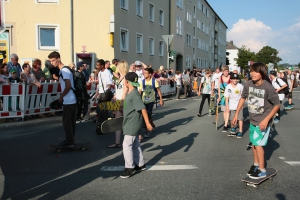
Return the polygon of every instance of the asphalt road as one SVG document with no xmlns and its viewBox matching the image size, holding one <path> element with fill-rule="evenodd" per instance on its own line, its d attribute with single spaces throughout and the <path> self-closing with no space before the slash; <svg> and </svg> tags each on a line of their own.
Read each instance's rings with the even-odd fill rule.
<svg viewBox="0 0 300 200">
<path fill-rule="evenodd" d="M 223 120 L 222 113 L 219 117 L 219 130 L 215 131 L 214 116 L 204 116 L 200 118 L 196 116 L 200 102 L 198 98 L 192 98 L 185 100 L 173 100 L 165 102 L 165 106 L 154 110 L 154 118 L 157 128 L 150 138 L 142 140 L 142 148 L 148 170 L 138 173 L 127 179 L 119 179 L 124 162 L 121 148 L 115 149 L 107 149 L 106 147 L 114 142 L 114 134 L 95 135 L 95 124 L 88 122 L 77 124 L 76 142 L 84 142 L 91 141 L 92 145 L 85 151 L 71 150 L 58 153 L 47 144 L 57 144 L 63 140 L 64 135 L 61 123 L 57 123 L 26 127 L 18 127 L 1 130 L 0 139 L 0 165 L 1 169 L 0 184 L 1 199 L 299 199 L 300 195 L 300 150 L 298 144 L 300 140 L 299 127 L 300 92 L 296 91 L 294 95 L 295 110 L 288 112 L 284 112 L 280 122 L 276 126 L 265 149 L 267 166 L 277 169 L 278 173 L 273 181 L 269 180 L 261 184 L 260 189 L 245 186 L 240 180 L 245 177 L 253 161 L 251 151 L 246 151 L 246 146 L 249 142 L 248 133 L 249 119 L 245 119 L 244 137 L 240 139 L 226 136 L 226 133 L 221 133 Z M 208 110 L 206 103 L 204 110 Z"/>
</svg>

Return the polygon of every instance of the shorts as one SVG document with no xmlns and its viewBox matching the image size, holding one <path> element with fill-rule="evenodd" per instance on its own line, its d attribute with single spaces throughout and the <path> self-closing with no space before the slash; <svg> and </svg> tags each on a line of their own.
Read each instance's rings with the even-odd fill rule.
<svg viewBox="0 0 300 200">
<path fill-rule="evenodd" d="M 289 92 L 286 96 L 286 98 L 291 99 L 292 97 L 292 92 Z"/>
<path fill-rule="evenodd" d="M 242 108 L 238 114 L 238 120 L 243 120 L 244 119 L 243 116 L 243 110 Z M 230 110 L 230 118 L 228 118 L 232 120 L 236 112 L 236 110 Z"/>
<path fill-rule="evenodd" d="M 226 106 L 221 105 L 221 111 L 224 111 L 222 112 L 226 111 Z"/>
<path fill-rule="evenodd" d="M 250 124 L 250 130 L 249 134 L 250 142 L 251 142 L 253 146 L 266 146 L 268 141 L 270 130 L 270 126 L 269 126 L 264 130 L 261 131 L 259 127 L 252 124 Z"/>
</svg>

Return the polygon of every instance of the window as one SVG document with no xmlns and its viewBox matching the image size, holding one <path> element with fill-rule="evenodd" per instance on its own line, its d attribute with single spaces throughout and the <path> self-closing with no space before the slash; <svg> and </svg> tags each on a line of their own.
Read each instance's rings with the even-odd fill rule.
<svg viewBox="0 0 300 200">
<path fill-rule="evenodd" d="M 164 56 L 164 45 L 163 41 L 160 41 L 159 44 L 159 56 Z"/>
<path fill-rule="evenodd" d="M 136 0 L 136 12 L 137 16 L 143 17 L 143 0 Z"/>
<path fill-rule="evenodd" d="M 60 1 L 58 0 L 36 0 L 36 3 L 57 3 Z"/>
<path fill-rule="evenodd" d="M 153 4 L 149 4 L 149 21 L 154 22 L 154 5 Z"/>
<path fill-rule="evenodd" d="M 195 40 L 196 34 L 196 27 L 194 25 L 193 30 L 193 34 Z"/>
<path fill-rule="evenodd" d="M 186 56 L 186 67 L 189 68 L 191 67 L 191 61 L 190 56 Z"/>
<path fill-rule="evenodd" d="M 201 27 L 202 25 L 200 20 L 197 20 L 197 27 L 200 31 L 201 29 Z"/>
<path fill-rule="evenodd" d="M 176 32 L 178 35 L 182 35 L 182 19 L 179 17 L 177 17 L 176 22 Z"/>
<path fill-rule="evenodd" d="M 138 33 L 137 32 L 136 39 L 136 49 L 137 53 L 143 53 L 143 35 Z"/>
<path fill-rule="evenodd" d="M 37 48 L 40 50 L 59 50 L 60 41 L 59 32 L 59 26 L 57 25 L 37 25 Z"/>
<path fill-rule="evenodd" d="M 164 26 L 164 11 L 163 10 L 159 10 L 159 24 L 160 26 Z"/>
<path fill-rule="evenodd" d="M 196 18 L 196 6 L 194 6 L 194 13 L 193 13 L 195 20 Z"/>
<path fill-rule="evenodd" d="M 178 8 L 179 7 L 181 9 L 183 9 L 183 0 L 177 0 L 176 4 Z"/>
<path fill-rule="evenodd" d="M 120 5 L 121 9 L 128 10 L 128 0 L 120 0 Z"/>
<path fill-rule="evenodd" d="M 186 34 L 186 42 L 188 46 L 191 46 L 191 35 L 190 34 Z"/>
<path fill-rule="evenodd" d="M 197 68 L 200 68 L 202 66 L 200 65 L 201 63 L 200 64 L 201 60 L 200 58 L 197 58 Z"/>
<path fill-rule="evenodd" d="M 120 50 L 122 51 L 126 51 L 127 53 L 129 46 L 129 41 L 128 30 L 126 29 L 121 28 L 120 35 Z"/>
<path fill-rule="evenodd" d="M 202 29 L 203 33 L 205 30 L 205 26 L 203 22 L 202 23 Z"/>
<path fill-rule="evenodd" d="M 154 39 L 153 38 L 149 38 L 149 53 L 150 55 L 154 55 Z"/>
<path fill-rule="evenodd" d="M 193 60 L 195 60 L 195 48 L 193 48 Z"/>
<path fill-rule="evenodd" d="M 197 48 L 200 49 L 201 49 L 201 39 L 197 39 Z"/>
<path fill-rule="evenodd" d="M 190 11 L 187 11 L 187 22 L 192 23 L 192 15 Z"/>
<path fill-rule="evenodd" d="M 202 8 L 201 0 L 198 0 L 197 2 L 197 6 L 200 11 Z"/>
</svg>

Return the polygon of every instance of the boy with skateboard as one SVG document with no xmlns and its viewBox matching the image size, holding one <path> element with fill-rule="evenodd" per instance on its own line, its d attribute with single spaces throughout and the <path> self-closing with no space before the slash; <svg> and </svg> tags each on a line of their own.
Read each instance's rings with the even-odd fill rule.
<svg viewBox="0 0 300 200">
<path fill-rule="evenodd" d="M 235 126 L 237 122 L 239 113 L 243 106 L 246 99 L 251 97 L 252 101 L 248 100 L 248 105 L 250 120 L 250 130 L 249 137 L 252 144 L 252 148 L 254 163 L 251 167 L 247 174 L 250 178 L 255 179 L 260 179 L 266 177 L 267 175 L 265 167 L 264 147 L 267 143 L 269 135 L 270 129 L 270 124 L 273 117 L 276 113 L 280 107 L 280 104 L 278 96 L 273 87 L 273 86 L 263 79 L 267 76 L 267 69 L 265 63 L 254 63 L 250 69 L 252 80 L 245 83 L 244 89 L 235 114 L 232 120 L 232 125 Z"/>
<path fill-rule="evenodd" d="M 234 116 L 237 109 L 238 104 L 243 90 L 243 85 L 239 83 L 239 78 L 237 73 L 231 73 L 230 78 L 230 84 L 226 86 L 224 94 L 226 106 L 226 112 L 227 112 L 231 113 L 230 118 L 232 119 Z M 243 129 L 243 113 L 241 110 L 238 115 L 239 126 L 239 130 L 237 134 L 236 133 L 236 128 L 234 127 L 232 127 L 230 132 L 226 134 L 228 135 L 226 136 L 237 136 L 235 137 L 240 138 L 242 137 Z"/>
<path fill-rule="evenodd" d="M 123 178 L 127 178 L 134 174 L 137 171 L 142 171 L 147 169 L 144 163 L 144 160 L 138 136 L 140 130 L 142 126 L 144 120 L 147 128 L 150 132 L 153 128 L 149 121 L 147 111 L 143 102 L 141 99 L 136 87 L 139 87 L 138 79 L 138 75 L 134 72 L 130 72 L 125 75 L 125 80 L 124 84 L 128 89 L 128 93 L 125 98 L 124 102 L 123 111 L 124 116 L 123 125 L 123 132 L 124 136 L 123 145 L 123 153 L 125 161 L 125 169 L 121 176 L 119 177 Z"/>
</svg>

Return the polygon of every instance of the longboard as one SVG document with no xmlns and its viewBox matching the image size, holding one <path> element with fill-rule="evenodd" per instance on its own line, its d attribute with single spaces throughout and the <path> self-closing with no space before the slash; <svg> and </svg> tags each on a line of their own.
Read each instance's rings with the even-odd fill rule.
<svg viewBox="0 0 300 200">
<path fill-rule="evenodd" d="M 102 111 L 119 111 L 121 107 L 121 100 L 116 100 L 114 101 L 102 102 L 98 104 L 98 108 Z"/>
<path fill-rule="evenodd" d="M 123 117 L 118 117 L 116 118 L 110 118 L 102 123 L 101 126 L 101 131 L 104 133 L 108 133 L 120 130 L 122 130 L 123 121 Z"/>
<path fill-rule="evenodd" d="M 274 177 L 277 173 L 277 170 L 273 168 L 266 168 L 267 174 L 268 175 L 264 178 L 256 179 L 251 179 L 251 178 L 247 176 L 247 177 L 241 180 L 242 181 L 244 182 L 245 186 L 249 186 L 254 187 L 258 189 L 259 189 L 260 186 L 258 185 L 265 181 L 269 179 L 273 179 L 273 175 Z"/>
<path fill-rule="evenodd" d="M 82 151 L 86 150 L 86 147 L 92 144 L 91 142 L 86 142 L 88 143 L 78 143 L 73 145 L 75 146 L 69 147 L 60 147 L 59 145 L 55 145 L 49 144 L 48 145 L 56 150 L 56 152 L 59 152 L 63 149 L 80 149 Z"/>
<path fill-rule="evenodd" d="M 209 110 L 208 116 L 210 116 L 214 113 L 215 109 L 215 104 L 214 97 L 216 96 L 211 96 Z"/>
</svg>

